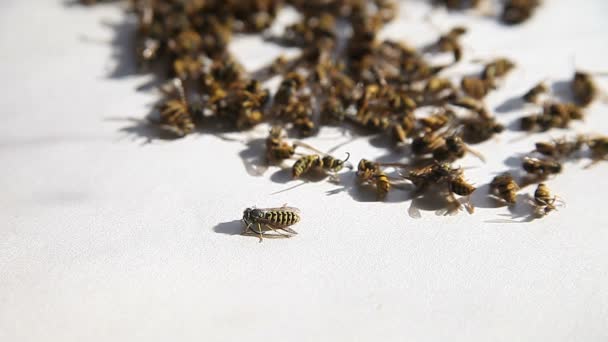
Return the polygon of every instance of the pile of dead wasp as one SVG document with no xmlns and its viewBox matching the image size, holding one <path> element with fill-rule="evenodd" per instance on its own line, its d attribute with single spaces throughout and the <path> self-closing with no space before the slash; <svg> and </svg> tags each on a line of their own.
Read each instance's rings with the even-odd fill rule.
<svg viewBox="0 0 608 342">
<path fill-rule="evenodd" d="M 463 76 L 459 83 L 441 76 L 442 72 L 461 61 L 463 53 L 459 40 L 468 31 L 463 27 L 455 27 L 439 36 L 436 42 L 422 49 L 415 49 L 401 42 L 378 39 L 377 34 L 382 27 L 394 19 L 399 7 L 408 1 L 377 0 L 130 0 L 130 7 L 138 19 L 136 51 L 141 67 L 148 70 L 162 70 L 167 82 L 162 88 L 164 97 L 158 106 L 157 125 L 179 137 L 204 128 L 222 126 L 244 131 L 264 122 L 272 124 L 266 142 L 266 160 L 269 165 L 281 165 L 293 159 L 292 178 L 306 177 L 312 171 L 333 177 L 350 164 L 298 141 L 287 140 L 287 132 L 304 137 L 316 134 L 322 125 L 339 125 L 359 131 L 364 130 L 390 135 L 395 144 L 409 146 L 408 162 L 383 163 L 362 159 L 356 165 L 356 175 L 361 186 L 375 191 L 380 201 L 399 183 L 410 184 L 416 197 L 431 191 L 446 198 L 446 205 L 473 211 L 469 198 L 477 188 L 466 181 L 463 169 L 452 164 L 468 153 L 483 159 L 470 145 L 486 141 L 505 129 L 485 106 L 484 99 L 516 65 L 506 57 L 487 60 L 476 76 Z M 535 149 L 521 160 L 521 170 L 496 176 L 490 183 L 490 195 L 507 206 L 516 203 L 518 189 L 533 184 L 539 184 L 530 202 L 536 215 L 542 216 L 554 210 L 559 202 L 542 181 L 562 171 L 562 161 L 575 158 L 590 158 L 591 163 L 608 158 L 608 136 L 579 136 L 536 143 Z M 584 119 L 586 109 L 600 94 L 591 73 L 576 71 L 571 82 L 572 102 L 560 101 L 543 81 L 522 95 L 522 100 L 537 106 L 539 113 L 521 118 L 520 129 L 529 132 L 542 132 L 554 128 L 568 128 L 572 121 Z M 227 49 L 233 34 L 259 34 L 266 40 L 285 46 L 299 48 L 300 54 L 292 59 L 281 56 L 261 70 L 247 72 Z M 496 2 L 496 18 L 507 25 L 523 23 L 539 9 L 539 0 L 506 0 Z M 294 210 L 250 211 L 246 215 L 251 223 L 266 216 L 267 220 L 291 222 L 299 220 Z M 280 9 L 287 5 L 300 13 L 300 18 L 278 34 L 269 31 Z M 485 1 L 475 0 L 441 0 L 432 3 L 453 10 L 473 10 Z M 282 77 L 280 84 L 273 94 L 264 87 L 266 81 L 276 76 Z M 436 65 L 428 57 L 441 54 L 452 57 L 452 62 Z M 429 115 L 419 115 L 417 110 L 430 107 Z M 100 2 L 93 0 L 81 0 L 86 3 Z"/>
</svg>

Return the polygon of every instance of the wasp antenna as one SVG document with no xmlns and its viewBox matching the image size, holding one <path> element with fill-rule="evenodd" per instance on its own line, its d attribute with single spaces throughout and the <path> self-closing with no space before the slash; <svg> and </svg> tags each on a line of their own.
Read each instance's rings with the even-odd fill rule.
<svg viewBox="0 0 608 342">
<path fill-rule="evenodd" d="M 344 162 L 348 161 L 348 160 L 350 157 L 350 153 L 349 152 L 345 152 L 347 156 L 342 162 Z"/>
</svg>

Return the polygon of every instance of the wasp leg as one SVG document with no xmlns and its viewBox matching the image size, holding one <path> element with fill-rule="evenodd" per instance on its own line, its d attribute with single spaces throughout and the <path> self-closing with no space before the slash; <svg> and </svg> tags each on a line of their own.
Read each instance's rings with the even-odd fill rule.
<svg viewBox="0 0 608 342">
<path fill-rule="evenodd" d="M 466 199 L 464 205 L 465 208 L 469 214 L 473 214 L 475 208 L 471 202 L 471 196 L 469 195 L 470 196 L 466 196 Z"/>
<path fill-rule="evenodd" d="M 252 225 L 252 223 L 248 223 L 246 227 L 245 228 L 242 233 L 243 235 L 247 235 L 249 232 L 250 228 Z"/>
<path fill-rule="evenodd" d="M 259 236 L 259 242 L 261 243 L 263 240 L 263 235 L 264 235 L 262 231 L 260 223 L 257 223 Z"/>
</svg>

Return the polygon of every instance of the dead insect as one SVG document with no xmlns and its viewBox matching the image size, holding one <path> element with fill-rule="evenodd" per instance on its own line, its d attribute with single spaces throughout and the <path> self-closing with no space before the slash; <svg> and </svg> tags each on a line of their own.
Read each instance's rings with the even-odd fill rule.
<svg viewBox="0 0 608 342">
<path fill-rule="evenodd" d="M 380 168 L 378 163 L 370 161 L 366 159 L 361 159 L 358 164 L 357 171 L 357 176 L 360 181 L 367 181 L 373 178 L 376 173 L 380 171 Z"/>
<path fill-rule="evenodd" d="M 392 187 L 393 186 L 393 182 L 389 176 L 385 172 L 381 170 L 381 166 L 386 166 L 401 167 L 401 164 L 383 164 L 370 161 L 365 159 L 361 159 L 357 168 L 357 179 L 363 184 L 371 184 L 375 187 L 378 199 L 384 199 Z"/>
<path fill-rule="evenodd" d="M 608 136 L 599 136 L 592 138 L 588 138 L 586 142 L 587 145 L 591 151 L 591 157 L 593 160 L 593 164 L 598 161 L 608 160 Z"/>
<path fill-rule="evenodd" d="M 346 151 L 347 157 L 342 160 L 333 157 L 327 154 L 321 156 L 317 154 L 301 156 L 295 163 L 292 168 L 292 174 L 293 178 L 297 178 L 315 168 L 321 169 L 333 175 L 342 170 L 346 162 L 348 161 L 350 154 Z M 293 145 L 299 146 L 304 145 L 301 143 L 296 143 Z"/>
<path fill-rule="evenodd" d="M 515 181 L 510 173 L 505 173 L 495 177 L 490 184 L 490 193 L 494 195 L 504 201 L 510 204 L 516 204 L 517 192 L 520 189 L 518 185 Z"/>
<path fill-rule="evenodd" d="M 464 27 L 458 26 L 453 28 L 447 33 L 441 36 L 435 44 L 435 47 L 441 52 L 445 52 L 452 53 L 454 59 L 454 63 L 459 62 L 462 57 L 462 48 L 459 41 L 460 37 L 465 34 L 468 30 Z"/>
<path fill-rule="evenodd" d="M 434 159 L 440 162 L 445 161 L 453 161 L 460 158 L 464 157 L 466 153 L 470 153 L 479 159 L 483 162 L 485 162 L 485 158 L 478 152 L 474 150 L 467 146 L 459 135 L 453 134 L 443 138 L 443 144 L 437 147 L 432 150 L 432 154 Z"/>
<path fill-rule="evenodd" d="M 567 128 L 573 120 L 581 120 L 584 118 L 584 114 L 581 108 L 575 104 L 569 103 L 548 102 L 543 105 L 543 112 L 539 114 L 534 114 L 523 117 L 520 120 L 520 129 L 527 131 L 546 131 L 552 128 Z"/>
<path fill-rule="evenodd" d="M 467 143 L 471 143 L 473 144 L 482 142 L 490 139 L 493 135 L 498 134 L 504 131 L 504 125 L 496 121 L 495 117 L 489 116 L 487 117 L 475 116 L 474 117 L 464 118 L 460 120 L 460 122 L 462 129 L 462 134 L 463 140 Z"/>
<path fill-rule="evenodd" d="M 450 104 L 455 106 L 460 107 L 471 110 L 477 112 L 481 112 L 485 111 L 485 108 L 482 102 L 477 99 L 474 98 L 469 96 L 462 96 L 464 97 L 459 97 L 451 101 Z"/>
<path fill-rule="evenodd" d="M 265 238 L 289 238 L 298 233 L 289 227 L 299 222 L 301 218 L 299 209 L 292 207 L 283 206 L 276 208 L 248 208 L 243 212 L 242 222 L 246 225 L 242 234 L 259 236 L 260 242 Z M 275 234 L 266 232 L 271 229 Z"/>
<path fill-rule="evenodd" d="M 177 99 L 172 99 L 166 101 L 159 106 L 161 128 L 169 131 L 179 136 L 183 136 L 193 131 L 195 127 L 193 121 L 192 115 L 189 109 L 188 104 L 181 100 Z"/>
<path fill-rule="evenodd" d="M 498 58 L 493 61 L 486 64 L 482 72 L 482 79 L 486 80 L 490 85 L 495 86 L 495 79 L 503 77 L 508 73 L 515 67 L 515 63 L 508 59 L 504 58 Z"/>
<path fill-rule="evenodd" d="M 279 86 L 274 98 L 275 104 L 279 105 L 286 106 L 293 102 L 295 99 L 296 92 L 304 85 L 305 81 L 304 77 L 298 73 L 292 72 L 285 76 L 285 77 Z"/>
<path fill-rule="evenodd" d="M 550 159 L 541 159 L 529 157 L 524 157 L 522 165 L 523 168 L 528 174 L 544 178 L 552 174 L 559 174 L 562 170 L 562 165 L 558 162 L 554 160 Z"/>
<path fill-rule="evenodd" d="M 419 168 L 408 171 L 403 177 L 414 185 L 418 191 L 421 191 L 433 184 L 436 184 L 452 175 L 456 170 L 448 163 L 441 163 L 435 162 L 431 164 L 420 168 Z"/>
<path fill-rule="evenodd" d="M 456 122 L 457 117 L 453 110 L 448 109 L 444 109 L 427 117 L 420 118 L 416 121 L 427 131 L 434 132 L 442 128 L 447 127 Z"/>
<path fill-rule="evenodd" d="M 580 106 L 585 107 L 589 106 L 600 94 L 600 90 L 593 79 L 592 75 L 589 73 L 578 71 L 577 70 L 571 83 L 571 88 L 575 102 Z M 604 98 L 606 98 L 606 94 L 602 94 Z"/>
<path fill-rule="evenodd" d="M 279 126 L 272 126 L 270 130 L 269 135 L 266 140 L 266 157 L 269 162 L 273 162 L 280 161 L 290 158 L 295 154 L 295 146 L 284 140 L 285 136 L 284 130 Z"/>
<path fill-rule="evenodd" d="M 379 199 L 384 199 L 390 190 L 392 185 L 392 184 L 389 178 L 384 172 L 380 171 L 379 171 L 375 173 L 373 177 L 375 181 L 375 185 L 378 198 Z"/>
<path fill-rule="evenodd" d="M 533 13 L 534 9 L 540 4 L 539 0 L 505 0 L 503 10 L 501 15 L 501 19 L 504 23 L 512 25 L 515 24 L 519 24 L 530 18 Z"/>
<path fill-rule="evenodd" d="M 469 96 L 475 99 L 480 100 L 484 98 L 489 92 L 493 87 L 492 82 L 484 78 L 474 77 L 463 77 L 461 81 L 461 88 L 464 93 Z"/>
<path fill-rule="evenodd" d="M 437 103 L 454 97 L 456 93 L 456 89 L 452 82 L 448 79 L 439 77 L 431 77 L 427 82 L 423 90 L 424 100 L 425 103 Z"/>
<path fill-rule="evenodd" d="M 579 136 L 573 140 L 569 140 L 565 138 L 557 139 L 550 142 L 537 142 L 535 145 L 535 152 L 545 156 L 550 157 L 557 159 L 563 159 L 569 157 L 573 154 L 581 150 L 585 144 L 587 140 L 587 138 L 583 136 Z"/>
<path fill-rule="evenodd" d="M 343 168 L 345 164 L 348 160 L 350 156 L 350 153 L 346 152 L 347 156 L 345 159 L 341 160 L 328 155 L 323 156 L 322 161 L 324 170 L 334 173 L 336 173 L 343 169 Z"/>
<path fill-rule="evenodd" d="M 437 148 L 445 144 L 445 141 L 442 135 L 427 131 L 413 138 L 410 147 L 411 150 L 414 155 L 423 155 L 431 153 Z"/>
<path fill-rule="evenodd" d="M 464 205 L 467 211 L 471 214 L 474 212 L 474 208 L 470 201 L 470 197 L 476 189 L 476 187 L 466 181 L 462 174 L 463 173 L 459 170 L 456 172 L 451 173 L 448 179 L 448 188 L 452 197 L 454 193 L 455 194 L 464 197 L 466 200 Z"/>
<path fill-rule="evenodd" d="M 540 95 L 547 93 L 549 90 L 545 82 L 540 82 L 525 93 L 522 97 L 524 101 L 531 103 L 537 103 L 539 99 Z"/>
<path fill-rule="evenodd" d="M 534 194 L 534 199 L 535 211 L 538 216 L 543 216 L 556 209 L 556 202 L 558 202 L 557 196 L 552 195 L 550 190 L 544 183 L 540 183 L 537 187 Z"/>
<path fill-rule="evenodd" d="M 301 157 L 293 164 L 292 169 L 292 176 L 294 179 L 299 177 L 314 168 L 322 168 L 323 166 L 322 157 L 316 154 L 311 155 L 306 155 Z"/>
</svg>

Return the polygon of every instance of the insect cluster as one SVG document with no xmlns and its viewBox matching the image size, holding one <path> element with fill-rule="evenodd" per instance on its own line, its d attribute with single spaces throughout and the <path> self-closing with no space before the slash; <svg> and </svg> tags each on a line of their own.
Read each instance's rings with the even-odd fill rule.
<svg viewBox="0 0 608 342">
<path fill-rule="evenodd" d="M 391 190 L 403 186 L 412 188 L 416 197 L 429 192 L 443 194 L 447 203 L 473 211 L 469 198 L 477 188 L 467 181 L 463 169 L 454 164 L 468 153 L 484 162 L 484 157 L 471 146 L 491 139 L 506 130 L 485 104 L 485 98 L 502 84 L 516 65 L 510 58 L 500 57 L 480 61 L 477 74 L 448 79 L 443 72 L 466 59 L 461 42 L 468 29 L 459 25 L 439 34 L 436 40 L 425 48 L 417 49 L 400 41 L 379 38 L 379 31 L 396 17 L 400 3 L 395 0 L 190 0 L 129 0 L 130 6 L 138 20 L 136 52 L 141 69 L 161 70 L 168 82 L 162 87 L 163 98 L 157 107 L 159 126 L 179 137 L 203 128 L 217 127 L 246 130 L 266 121 L 272 127 L 265 141 L 265 161 L 267 165 L 283 165 L 290 160 L 292 178 L 304 178 L 315 172 L 339 181 L 338 173 L 353 168 L 348 161 L 350 154 L 341 159 L 299 141 L 288 140 L 287 133 L 305 137 L 317 134 L 322 125 L 339 125 L 355 132 L 368 132 L 386 136 L 396 145 L 409 152 L 398 161 L 390 163 L 361 159 L 355 170 L 358 183 L 365 188 L 373 188 L 379 199 L 384 199 Z M 544 183 L 550 176 L 561 172 L 563 161 L 587 155 L 594 163 L 608 157 L 608 137 L 579 136 L 538 143 L 534 151 L 522 159 L 521 175 L 513 172 L 498 175 L 489 183 L 490 195 L 509 205 L 517 202 L 517 191 L 531 183 L 541 183 L 533 199 L 539 213 L 550 213 L 558 202 Z M 556 100 L 546 83 L 541 82 L 522 95 L 522 101 L 537 107 L 537 112 L 519 119 L 519 128 L 531 133 L 569 127 L 572 121 L 584 119 L 586 107 L 602 94 L 589 73 L 577 71 L 571 82 L 572 101 Z M 267 41 L 299 49 L 299 55 L 289 58 L 281 56 L 256 72 L 248 72 L 227 49 L 234 34 L 259 34 Z M 517 24 L 529 19 L 540 4 L 539 0 L 504 0 L 496 12 L 504 23 Z M 261 234 L 264 221 L 274 227 L 287 227 L 269 215 L 282 212 L 295 215 L 293 209 L 248 209 L 243 218 L 250 232 Z M 299 19 L 279 33 L 269 31 L 280 9 L 288 5 L 300 14 Z M 480 9 L 487 0 L 433 0 L 433 4 L 453 10 Z M 276 91 L 265 88 L 266 81 L 275 77 L 281 78 Z M 435 57 L 450 57 L 447 62 L 437 63 Z M 88 4 L 102 1 L 82 0 Z"/>
</svg>

